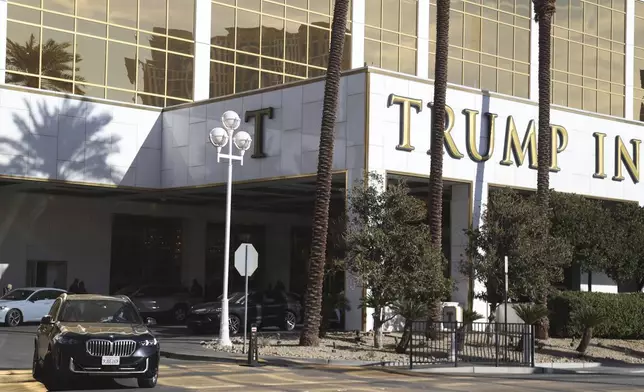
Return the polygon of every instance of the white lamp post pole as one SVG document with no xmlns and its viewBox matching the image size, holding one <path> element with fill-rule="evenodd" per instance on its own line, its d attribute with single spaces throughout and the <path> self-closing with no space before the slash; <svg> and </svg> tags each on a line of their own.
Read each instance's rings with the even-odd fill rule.
<svg viewBox="0 0 644 392">
<path fill-rule="evenodd" d="M 209 136 L 210 141 L 213 146 L 217 148 L 217 162 L 220 162 L 220 158 L 224 158 L 228 160 L 226 211 L 225 242 L 223 280 L 223 290 L 221 311 L 220 318 L 220 335 L 219 342 L 221 346 L 232 346 L 229 330 L 229 313 L 228 290 L 230 252 L 231 209 L 232 193 L 232 176 L 233 160 L 239 160 L 242 166 L 244 154 L 250 147 L 252 142 L 251 136 L 246 131 L 240 131 L 235 134 L 235 130 L 240 126 L 241 120 L 238 114 L 233 111 L 226 111 L 222 116 L 222 124 L 224 128 L 217 127 L 212 129 Z M 233 155 L 233 143 L 240 152 L 240 155 Z M 228 144 L 228 154 L 222 154 L 220 150 Z"/>
</svg>

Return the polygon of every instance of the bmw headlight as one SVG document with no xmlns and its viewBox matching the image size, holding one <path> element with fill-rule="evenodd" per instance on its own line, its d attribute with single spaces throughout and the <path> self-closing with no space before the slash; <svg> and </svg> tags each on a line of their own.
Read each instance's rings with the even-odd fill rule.
<svg viewBox="0 0 644 392">
<path fill-rule="evenodd" d="M 149 339 L 141 341 L 140 343 L 142 347 L 156 346 L 158 343 L 157 339 L 155 338 L 151 338 L 153 339 Z"/>
<path fill-rule="evenodd" d="M 67 345 L 71 345 L 80 343 L 80 341 L 71 337 L 63 335 L 58 335 L 55 339 L 56 342 L 60 344 Z"/>
</svg>

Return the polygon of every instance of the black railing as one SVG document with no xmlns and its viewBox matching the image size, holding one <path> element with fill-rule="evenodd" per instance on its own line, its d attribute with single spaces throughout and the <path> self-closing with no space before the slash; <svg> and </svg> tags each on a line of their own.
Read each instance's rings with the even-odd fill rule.
<svg viewBox="0 0 644 392">
<path fill-rule="evenodd" d="M 410 338 L 408 350 L 409 357 L 407 365 L 411 368 L 415 366 L 432 365 L 456 366 L 463 365 L 520 366 L 534 366 L 535 351 L 534 326 L 524 324 L 508 323 L 473 323 L 449 322 L 435 323 L 424 321 L 413 321 L 411 325 Z"/>
</svg>

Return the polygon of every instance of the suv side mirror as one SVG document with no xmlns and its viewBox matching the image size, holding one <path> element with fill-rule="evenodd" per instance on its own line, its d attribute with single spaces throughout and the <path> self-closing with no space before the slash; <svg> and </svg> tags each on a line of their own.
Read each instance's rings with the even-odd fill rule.
<svg viewBox="0 0 644 392">
<path fill-rule="evenodd" d="M 149 326 L 153 326 L 157 324 L 157 323 L 156 319 L 152 318 L 147 318 L 146 321 L 146 325 Z"/>
<path fill-rule="evenodd" d="M 41 318 L 41 324 L 44 325 L 52 324 L 52 317 L 48 315 Z"/>
</svg>

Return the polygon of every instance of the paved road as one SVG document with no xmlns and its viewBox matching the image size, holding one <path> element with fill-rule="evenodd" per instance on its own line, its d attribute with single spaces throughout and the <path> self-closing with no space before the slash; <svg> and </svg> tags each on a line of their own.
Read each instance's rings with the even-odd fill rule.
<svg viewBox="0 0 644 392">
<path fill-rule="evenodd" d="M 317 368 L 301 369 L 265 366 L 258 368 L 251 368 L 229 363 L 193 362 L 162 359 L 158 391 L 216 391 L 220 390 L 261 391 L 413 391 L 429 390 L 440 392 L 450 391 L 505 392 L 525 391 L 530 392 L 598 391 L 613 392 L 640 391 L 644 389 L 644 377 L 632 376 L 551 375 L 510 376 L 424 375 L 403 375 L 384 370 L 349 368 Z M 44 387 L 32 379 L 30 372 L 32 349 L 35 326 L 26 326 L 18 328 L 0 328 L 0 392 L 46 391 Z M 93 378 L 91 382 L 74 385 L 74 390 L 87 391 L 112 391 L 132 388 L 137 385 L 133 380 L 107 381 L 101 382 Z M 163 335 L 172 338 L 173 334 L 167 331 Z M 189 338 L 177 338 L 182 341 Z"/>
<path fill-rule="evenodd" d="M 405 391 L 468 392 L 475 390 L 479 392 L 541 392 L 545 391 L 562 392 L 612 392 L 641 391 L 644 386 L 644 378 L 620 376 L 614 377 L 584 376 L 553 376 L 545 375 L 522 377 L 445 376 L 440 375 L 422 376 L 408 376 L 385 371 L 349 368 L 295 369 L 270 367 L 250 368 L 238 365 L 165 360 L 160 370 L 159 386 L 155 389 L 162 392 L 179 391 L 220 391 L 237 390 L 246 392 L 259 391 Z M 0 389 L 4 392 L 27 392 L 46 391 L 42 385 L 32 380 L 28 370 L 0 371 Z M 72 386 L 73 390 L 88 391 L 116 391 L 135 387 L 134 381 L 128 380 L 99 382 L 94 379 L 90 382 L 83 382 Z"/>
</svg>

